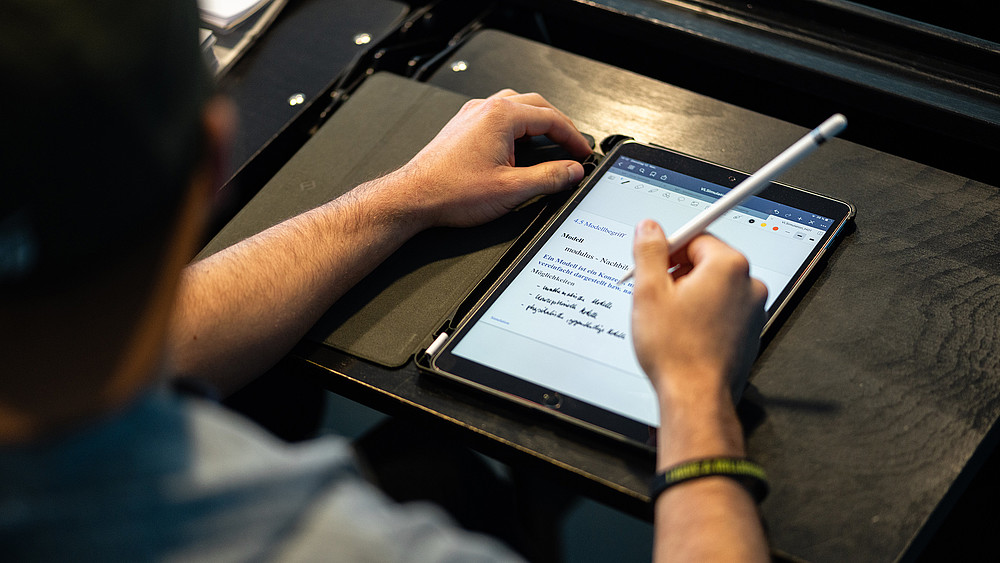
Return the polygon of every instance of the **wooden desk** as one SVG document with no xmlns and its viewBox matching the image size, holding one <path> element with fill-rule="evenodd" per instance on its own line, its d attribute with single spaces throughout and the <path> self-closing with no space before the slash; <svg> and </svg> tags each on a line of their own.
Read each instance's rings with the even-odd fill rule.
<svg viewBox="0 0 1000 563">
<path fill-rule="evenodd" d="M 996 239 L 1000 204 L 997 189 L 837 139 L 784 177 L 784 181 L 853 201 L 859 208 L 856 231 L 845 239 L 759 358 L 740 412 L 748 428 L 750 452 L 769 470 L 774 488 L 763 508 L 776 549 L 814 561 L 840 560 L 849 555 L 867 560 L 890 561 L 915 555 L 995 441 L 992 435 L 1000 412 L 1000 298 L 1000 247 Z M 485 96 L 503 87 L 541 92 L 592 135 L 626 134 L 745 170 L 754 170 L 805 132 L 802 128 L 639 76 L 508 35 L 484 31 L 450 58 L 465 61 L 465 71 L 454 72 L 447 63 L 429 81 L 469 96 Z M 609 443 L 596 442 L 570 430 L 523 417 L 521 413 L 420 377 L 413 365 L 390 371 L 317 344 L 302 344 L 294 354 L 331 388 L 387 412 L 437 421 L 498 458 L 551 471 L 600 500 L 635 513 L 644 513 L 645 484 L 652 468 L 650 456 Z"/>
</svg>

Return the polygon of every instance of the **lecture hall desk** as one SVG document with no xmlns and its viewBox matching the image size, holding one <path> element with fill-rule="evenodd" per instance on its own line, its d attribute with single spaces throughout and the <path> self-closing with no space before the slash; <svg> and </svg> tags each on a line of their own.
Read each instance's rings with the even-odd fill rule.
<svg viewBox="0 0 1000 563">
<path fill-rule="evenodd" d="M 848 556 L 868 561 L 890 561 L 915 557 L 993 445 L 1000 407 L 1000 248 L 997 243 L 1000 197 L 996 188 L 836 138 L 781 179 L 786 182 L 847 200 L 858 206 L 856 229 L 845 236 L 790 314 L 780 322 L 757 361 L 740 409 L 751 455 L 768 469 L 773 491 L 762 507 L 776 550 L 811 561 L 839 561 Z M 806 129 L 629 72 L 496 31 L 484 31 L 468 42 L 428 79 L 431 84 L 469 96 L 485 96 L 505 87 L 542 93 L 596 139 L 619 133 L 752 172 L 803 134 Z M 386 369 L 325 346 L 304 342 L 291 354 L 304 371 L 331 389 L 387 413 L 427 421 L 506 462 L 535 469 L 607 504 L 647 517 L 646 484 L 653 470 L 650 453 L 524 416 L 520 410 L 422 378 L 413 362 L 401 369 Z M 453 72 L 450 62 L 462 60 L 464 71 Z"/>
</svg>

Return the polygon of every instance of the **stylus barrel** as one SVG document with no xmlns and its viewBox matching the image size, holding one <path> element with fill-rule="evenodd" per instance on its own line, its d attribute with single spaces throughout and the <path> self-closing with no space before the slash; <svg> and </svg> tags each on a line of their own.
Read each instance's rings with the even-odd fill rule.
<svg viewBox="0 0 1000 563">
<path fill-rule="evenodd" d="M 758 193 L 771 182 L 811 153 L 827 140 L 839 134 L 847 125 L 846 117 L 836 113 L 781 153 L 685 224 L 668 237 L 668 244 L 672 252 L 681 248 L 702 232 L 713 222 L 748 198 Z M 634 268 L 628 271 L 617 284 L 621 284 L 633 277 Z"/>
</svg>

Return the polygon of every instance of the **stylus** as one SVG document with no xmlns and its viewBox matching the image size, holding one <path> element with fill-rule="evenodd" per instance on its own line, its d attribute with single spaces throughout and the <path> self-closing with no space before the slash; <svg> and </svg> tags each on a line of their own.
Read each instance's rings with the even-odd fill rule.
<svg viewBox="0 0 1000 563">
<path fill-rule="evenodd" d="M 781 153 L 685 224 L 668 237 L 669 248 L 673 251 L 681 248 L 702 232 L 713 222 L 748 198 L 758 193 L 772 181 L 796 164 L 826 141 L 842 132 L 847 124 L 846 117 L 836 113 Z M 635 268 L 631 268 L 617 283 L 620 285 L 633 277 Z"/>
</svg>

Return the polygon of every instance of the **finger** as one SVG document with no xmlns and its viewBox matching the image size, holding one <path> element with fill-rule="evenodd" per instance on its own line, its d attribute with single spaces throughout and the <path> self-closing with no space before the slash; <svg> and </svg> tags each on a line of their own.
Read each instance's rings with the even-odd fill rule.
<svg viewBox="0 0 1000 563">
<path fill-rule="evenodd" d="M 541 108 L 547 108 L 557 112 L 568 120 L 569 118 L 544 97 L 537 93 L 520 93 L 512 89 L 507 88 L 499 91 L 488 97 L 487 99 L 498 99 L 502 98 L 508 101 Z"/>
<path fill-rule="evenodd" d="M 707 262 L 719 262 L 725 260 L 738 260 L 743 257 L 740 253 L 711 234 L 703 233 L 695 238 L 687 244 L 683 250 L 683 255 L 675 258 L 679 260 L 682 256 L 694 266 Z"/>
<path fill-rule="evenodd" d="M 749 271 L 749 263 L 744 255 L 713 236 L 709 235 L 701 235 L 688 243 L 686 251 L 693 268 L 694 274 L 703 280 L 711 280 L 711 283 L 731 284 L 743 280 L 744 283 L 750 280 Z"/>
<path fill-rule="evenodd" d="M 488 97 L 489 98 L 503 98 L 520 95 L 517 91 L 510 88 L 506 88 L 499 91 Z"/>
<path fill-rule="evenodd" d="M 515 137 L 544 135 L 570 152 L 574 157 L 583 158 L 589 155 L 591 150 L 588 142 L 573 124 L 571 120 L 556 109 L 549 107 L 541 107 L 524 104 L 519 104 L 512 109 L 511 116 L 519 126 L 515 132 Z"/>
<path fill-rule="evenodd" d="M 527 106 L 549 110 L 555 112 L 559 119 L 563 120 L 573 127 L 573 129 L 577 129 L 574 122 L 566 115 L 540 95 L 536 93 L 529 93 L 525 94 L 514 94 L 504 98 L 508 101 Z"/>
<path fill-rule="evenodd" d="M 669 248 L 666 237 L 661 228 L 656 222 L 647 219 L 639 222 L 637 226 L 633 246 L 633 253 L 635 261 L 635 282 L 637 293 L 641 287 L 658 287 L 664 284 L 672 284 L 673 279 L 668 272 L 670 264 Z"/>
<path fill-rule="evenodd" d="M 577 183 L 583 178 L 584 172 L 583 166 L 579 162 L 563 160 L 546 162 L 528 167 L 510 169 L 509 174 L 516 179 L 514 183 L 522 193 L 523 199 L 527 199 L 535 195 L 555 193 Z"/>
<path fill-rule="evenodd" d="M 752 295 L 758 304 L 758 308 L 763 309 L 763 307 L 766 302 L 769 292 L 765 284 L 761 280 L 754 278 L 751 279 L 752 291 Z"/>
<path fill-rule="evenodd" d="M 690 263 L 680 263 L 677 261 L 676 256 L 672 256 L 673 264 L 669 271 L 674 280 L 678 280 L 691 272 L 693 268 Z"/>
<path fill-rule="evenodd" d="M 505 97 L 510 101 L 541 108 L 548 108 L 558 112 L 569 120 L 569 118 L 559 110 L 544 97 L 537 93 L 530 93 L 520 94 L 510 90 L 513 93 Z"/>
</svg>

